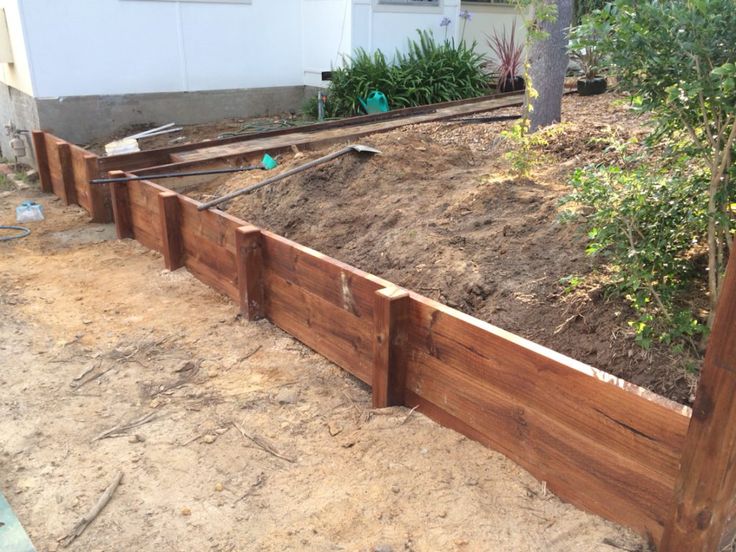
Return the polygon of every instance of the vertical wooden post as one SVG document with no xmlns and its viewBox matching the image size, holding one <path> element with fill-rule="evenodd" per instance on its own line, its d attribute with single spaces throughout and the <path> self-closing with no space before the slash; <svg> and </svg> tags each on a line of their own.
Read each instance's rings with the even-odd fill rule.
<svg viewBox="0 0 736 552">
<path fill-rule="evenodd" d="M 118 239 L 134 238 L 133 224 L 129 193 L 128 187 L 128 183 L 111 183 L 110 186 L 114 220 Z M 121 178 L 127 175 L 122 171 L 117 170 L 109 172 L 110 178 Z"/>
<path fill-rule="evenodd" d="M 179 198 L 177 193 L 172 191 L 168 191 L 159 193 L 158 199 L 163 251 L 166 268 L 171 271 L 176 270 L 184 265 L 183 259 L 184 255 L 181 234 L 181 218 L 180 214 L 181 210 Z"/>
<path fill-rule="evenodd" d="M 253 226 L 244 226 L 236 229 L 236 247 L 240 301 L 240 309 L 242 316 L 249 320 L 257 320 L 264 317 L 264 286 L 263 237 L 260 230 Z"/>
<path fill-rule="evenodd" d="M 98 158 L 95 154 L 84 154 L 84 171 L 83 180 L 86 184 L 88 191 L 88 195 L 90 202 L 90 213 L 92 222 L 107 223 L 112 221 L 113 219 L 109 188 L 103 185 L 91 184 L 90 181 L 99 177 Z"/>
<path fill-rule="evenodd" d="M 386 288 L 377 291 L 375 297 L 374 326 L 374 359 L 372 389 L 373 408 L 380 408 L 404 405 L 404 399 L 406 380 L 406 368 L 407 360 L 409 295 L 407 291 L 397 288 Z"/>
<path fill-rule="evenodd" d="M 45 133 L 41 131 L 32 131 L 32 138 L 35 154 L 36 161 L 38 168 L 41 190 L 45 193 L 53 193 L 53 189 L 52 185 L 48 159 L 48 155 L 45 138 Z"/>
<path fill-rule="evenodd" d="M 71 150 L 71 146 L 67 142 L 58 143 L 58 155 L 62 176 L 64 200 L 67 205 L 74 204 L 78 204 L 78 200 L 75 185 L 74 170 Z"/>
<path fill-rule="evenodd" d="M 666 523 L 664 535 L 659 550 L 663 552 L 717 552 L 733 536 L 736 510 L 736 259 L 731 257 L 720 297 L 696 396 L 675 492 L 672 514 Z"/>
</svg>

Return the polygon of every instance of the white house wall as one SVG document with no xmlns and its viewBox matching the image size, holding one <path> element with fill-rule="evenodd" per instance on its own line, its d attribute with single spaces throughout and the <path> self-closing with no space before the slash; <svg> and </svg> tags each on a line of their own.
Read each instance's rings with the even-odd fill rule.
<svg viewBox="0 0 736 552">
<path fill-rule="evenodd" d="M 311 86 L 322 86 L 326 84 L 321 78 L 321 72 L 328 71 L 342 64 L 345 58 L 352 53 L 352 0 L 302 0 L 302 54 L 304 77 L 304 84 Z"/>
<path fill-rule="evenodd" d="M 0 63 L 0 81 L 31 96 L 34 92 L 23 27 L 23 23 L 20 10 L 19 0 L 0 0 L 0 7 L 5 11 L 14 63 Z"/>
<path fill-rule="evenodd" d="M 510 33 L 512 24 L 516 21 L 516 41 L 520 44 L 524 43 L 526 34 L 523 21 L 518 14 L 518 9 L 512 5 L 488 4 L 481 4 L 470 2 L 462 2 L 462 9 L 468 9 L 472 14 L 472 19 L 468 22 L 465 32 L 465 38 L 467 42 L 477 41 L 476 50 L 486 55 L 490 58 L 495 59 L 487 42 L 488 36 L 492 36 L 494 30 L 500 35 L 506 29 L 507 37 Z"/>
<path fill-rule="evenodd" d="M 301 51 L 301 0 L 253 0 L 252 4 L 207 2 L 203 3 L 147 0 L 21 0 L 37 98 L 75 96 L 198 91 L 303 85 Z"/>
<path fill-rule="evenodd" d="M 370 52 L 381 50 L 391 59 L 397 49 L 405 52 L 408 38 L 417 37 L 416 29 L 424 29 L 433 31 L 436 37 L 445 37 L 445 29 L 439 26 L 443 18 L 447 17 L 452 21 L 448 31 L 448 37 L 455 37 L 458 30 L 458 17 L 460 6 L 459 0 L 442 0 L 439 7 L 385 5 L 379 4 L 377 0 L 353 0 L 353 20 L 352 25 L 353 49 L 362 48 Z"/>
</svg>

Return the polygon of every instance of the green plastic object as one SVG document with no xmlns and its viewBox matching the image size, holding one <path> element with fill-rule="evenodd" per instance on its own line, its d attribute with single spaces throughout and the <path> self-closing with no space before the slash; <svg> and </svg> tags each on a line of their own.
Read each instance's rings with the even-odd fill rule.
<svg viewBox="0 0 736 552">
<path fill-rule="evenodd" d="M 390 110 L 386 96 L 382 92 L 375 90 L 370 93 L 366 99 L 358 98 L 363 108 L 367 114 L 382 113 L 388 112 Z"/>
<path fill-rule="evenodd" d="M 263 158 L 261 163 L 265 171 L 266 170 L 270 170 L 275 169 L 278 165 L 277 161 L 268 154 L 265 154 Z"/>
<path fill-rule="evenodd" d="M 0 491 L 0 552 L 36 552 L 35 548 L 31 542 L 27 534 L 2 493 Z"/>
</svg>

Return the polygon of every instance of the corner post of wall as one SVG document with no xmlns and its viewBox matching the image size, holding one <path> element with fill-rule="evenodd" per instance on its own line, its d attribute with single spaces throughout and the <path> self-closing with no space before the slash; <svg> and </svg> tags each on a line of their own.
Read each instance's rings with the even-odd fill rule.
<svg viewBox="0 0 736 552">
<path fill-rule="evenodd" d="M 47 193 L 53 193 L 46 143 L 45 138 L 45 133 L 42 131 L 32 131 L 32 139 L 42 192 Z"/>
<path fill-rule="evenodd" d="M 71 147 L 67 142 L 58 143 L 58 154 L 62 177 L 64 194 L 63 199 L 67 205 L 74 204 L 78 204 L 78 200 L 75 185 L 74 170 Z"/>
<path fill-rule="evenodd" d="M 732 258 L 729 263 L 707 349 L 681 462 L 670 518 L 666 521 L 664 534 L 659 550 L 663 552 L 714 552 L 722 549 L 734 535 L 736 527 L 736 259 Z"/>
<path fill-rule="evenodd" d="M 118 239 L 134 238 L 132 214 L 128 187 L 129 183 L 125 182 L 116 182 L 110 184 L 111 196 L 113 211 L 113 215 Z M 117 170 L 109 172 L 109 178 L 123 178 L 127 175 L 122 171 Z"/>
<path fill-rule="evenodd" d="M 84 176 L 83 180 L 86 184 L 90 203 L 90 214 L 92 222 L 105 223 L 111 222 L 113 218 L 112 208 L 110 202 L 109 196 L 104 187 L 98 185 L 90 184 L 90 181 L 99 176 L 98 157 L 92 154 L 84 154 Z"/>
<path fill-rule="evenodd" d="M 163 253 L 166 268 L 171 271 L 181 268 L 184 264 L 184 256 L 183 245 L 181 235 L 181 208 L 179 198 L 177 193 L 172 191 L 168 191 L 159 193 L 158 201 Z"/>
<path fill-rule="evenodd" d="M 376 291 L 375 299 L 374 320 L 373 369 L 372 392 L 373 408 L 405 405 L 406 369 L 408 354 L 408 332 L 409 292 L 396 287 L 391 287 Z"/>
<path fill-rule="evenodd" d="M 252 226 L 241 226 L 236 231 L 236 257 L 241 315 L 248 320 L 258 320 L 265 316 L 264 296 L 265 292 L 263 252 L 263 236 L 259 228 Z"/>
</svg>

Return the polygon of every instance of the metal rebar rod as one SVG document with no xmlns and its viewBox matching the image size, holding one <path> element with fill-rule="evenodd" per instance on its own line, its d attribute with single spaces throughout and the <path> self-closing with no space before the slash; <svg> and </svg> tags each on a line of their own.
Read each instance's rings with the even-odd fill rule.
<svg viewBox="0 0 736 552">
<path fill-rule="evenodd" d="M 262 163 L 258 165 L 244 166 L 232 168 L 216 169 L 176 173 L 165 173 L 147 176 L 136 176 L 113 178 L 105 178 L 89 180 L 93 184 L 103 184 L 145 180 L 152 180 L 170 178 L 186 177 L 191 176 L 202 176 L 234 173 L 262 169 L 266 169 Z"/>
</svg>

